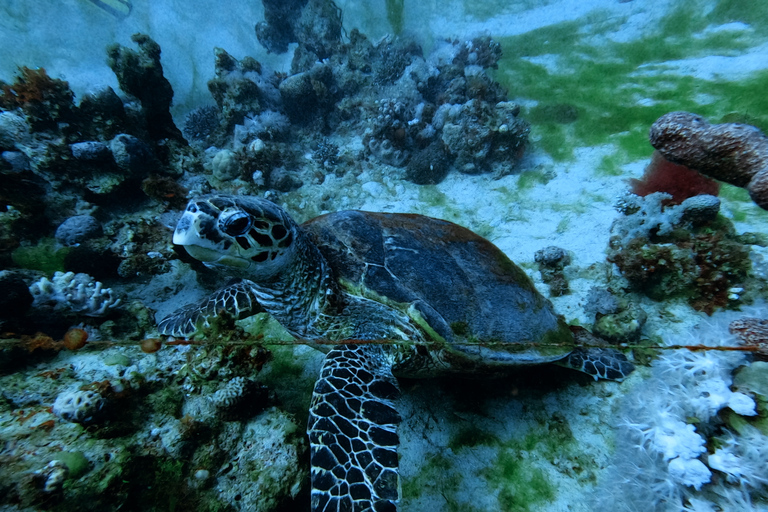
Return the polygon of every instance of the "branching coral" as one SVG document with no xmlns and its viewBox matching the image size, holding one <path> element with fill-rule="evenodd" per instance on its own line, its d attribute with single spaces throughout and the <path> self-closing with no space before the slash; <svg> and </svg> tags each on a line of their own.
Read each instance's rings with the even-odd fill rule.
<svg viewBox="0 0 768 512">
<path fill-rule="evenodd" d="M 56 272 L 52 280 L 42 278 L 31 286 L 30 291 L 35 299 L 35 305 L 52 304 L 58 309 L 88 316 L 97 317 L 106 315 L 109 311 L 120 305 L 121 301 L 113 292 L 111 288 L 105 288 L 101 282 L 95 281 L 87 274 L 68 272 Z"/>
<path fill-rule="evenodd" d="M 763 209 L 768 209 L 768 138 L 757 128 L 750 125 L 731 123 L 712 125 L 698 115 L 687 112 L 672 112 L 661 117 L 652 126 L 650 132 L 650 142 L 669 161 L 687 166 L 713 178 L 747 189 L 754 202 Z"/>
</svg>

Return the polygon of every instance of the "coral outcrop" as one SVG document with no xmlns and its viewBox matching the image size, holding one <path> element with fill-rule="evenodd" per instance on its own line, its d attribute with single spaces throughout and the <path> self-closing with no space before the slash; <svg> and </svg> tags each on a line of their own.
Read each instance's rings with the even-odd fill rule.
<svg viewBox="0 0 768 512">
<path fill-rule="evenodd" d="M 164 76 L 160 56 L 161 50 L 159 45 L 147 35 L 138 33 L 131 37 L 132 41 L 137 44 L 139 48 L 138 52 L 117 44 L 107 47 L 108 63 L 116 75 L 122 90 L 138 98 L 141 103 L 149 135 L 152 140 L 170 139 L 186 143 L 180 130 L 175 126 L 170 111 L 173 95 L 172 86 Z"/>
<path fill-rule="evenodd" d="M 749 276 L 752 263 L 750 259 L 749 240 L 737 235 L 730 221 L 718 215 L 719 201 L 714 196 L 698 196 L 687 199 L 681 205 L 662 207 L 663 202 L 672 196 L 662 193 L 653 193 L 643 198 L 629 194 L 620 203 L 619 208 L 624 215 L 616 220 L 613 226 L 608 260 L 616 264 L 631 288 L 644 293 L 654 300 L 665 300 L 675 296 L 686 297 L 694 308 L 711 314 L 716 309 L 738 304 L 745 290 L 756 290 Z M 736 288 L 742 292 L 735 294 Z"/>
<path fill-rule="evenodd" d="M 687 166 L 713 178 L 741 187 L 746 188 L 754 202 L 763 209 L 768 209 L 768 138 L 756 127 L 744 124 L 730 123 L 712 125 L 700 116 L 689 112 L 671 112 L 659 118 L 652 126 L 650 132 L 650 142 L 667 160 Z"/>
<path fill-rule="evenodd" d="M 571 258 L 567 251 L 559 247 L 553 246 L 549 246 L 536 252 L 534 258 L 538 266 L 543 281 L 549 285 L 550 293 L 551 296 L 561 296 L 569 293 L 569 285 L 565 273 L 565 267 L 571 263 Z"/>
</svg>

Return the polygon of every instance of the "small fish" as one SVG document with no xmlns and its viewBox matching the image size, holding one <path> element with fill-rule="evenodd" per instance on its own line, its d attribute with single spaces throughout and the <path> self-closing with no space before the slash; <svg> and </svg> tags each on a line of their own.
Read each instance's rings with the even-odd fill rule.
<svg viewBox="0 0 768 512">
<path fill-rule="evenodd" d="M 93 4 L 121 20 L 126 18 L 130 15 L 132 8 L 132 4 L 130 0 L 88 0 Z"/>
</svg>

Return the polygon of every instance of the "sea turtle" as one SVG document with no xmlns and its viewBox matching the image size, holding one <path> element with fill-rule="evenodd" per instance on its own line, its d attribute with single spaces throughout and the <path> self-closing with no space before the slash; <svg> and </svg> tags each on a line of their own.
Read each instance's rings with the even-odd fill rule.
<svg viewBox="0 0 768 512">
<path fill-rule="evenodd" d="M 311 449 L 312 511 L 396 511 L 399 489 L 396 427 L 400 419 L 394 402 L 399 393 L 396 376 L 417 377 L 456 373 L 493 374 L 514 366 L 558 362 L 597 377 L 620 380 L 634 368 L 623 355 L 610 349 L 577 347 L 571 331 L 546 298 L 539 294 L 526 274 L 489 241 L 453 223 L 420 215 L 347 211 L 326 214 L 299 225 L 282 209 L 266 199 L 218 194 L 191 199 L 177 226 L 172 240 L 205 265 L 222 268 L 237 281 L 217 291 L 202 304 L 185 307 L 160 322 L 159 330 L 166 335 L 187 336 L 222 312 L 240 319 L 265 310 L 300 340 L 328 350 L 311 402 L 308 427 Z"/>
</svg>

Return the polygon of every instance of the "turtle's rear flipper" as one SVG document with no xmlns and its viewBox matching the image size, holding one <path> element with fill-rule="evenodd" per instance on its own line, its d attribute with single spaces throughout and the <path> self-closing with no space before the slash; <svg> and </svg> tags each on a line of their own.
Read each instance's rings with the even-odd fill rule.
<svg viewBox="0 0 768 512">
<path fill-rule="evenodd" d="M 396 425 L 401 419 L 393 404 L 399 393 L 397 383 L 391 372 L 390 364 L 379 346 L 347 344 L 336 347 L 327 354 L 319 379 L 315 386 L 309 415 L 308 434 L 311 446 L 311 511 L 316 512 L 349 510 L 372 511 L 395 511 L 399 493 L 399 487 Z"/>
<path fill-rule="evenodd" d="M 600 378 L 605 379 L 621 381 L 631 373 L 634 369 L 634 365 L 628 360 L 624 354 L 613 349 L 606 348 L 592 347 L 586 348 L 578 347 L 558 364 L 578 370 L 593 376 L 596 379 Z"/>
<path fill-rule="evenodd" d="M 261 312 L 262 308 L 256 300 L 252 288 L 252 282 L 247 280 L 242 281 L 223 287 L 211 295 L 199 304 L 190 304 L 176 311 L 158 323 L 158 329 L 161 334 L 179 337 L 187 337 L 194 333 L 198 327 L 210 327 L 210 320 L 219 316 L 222 312 L 229 315 L 235 319 L 241 319 Z"/>
</svg>

